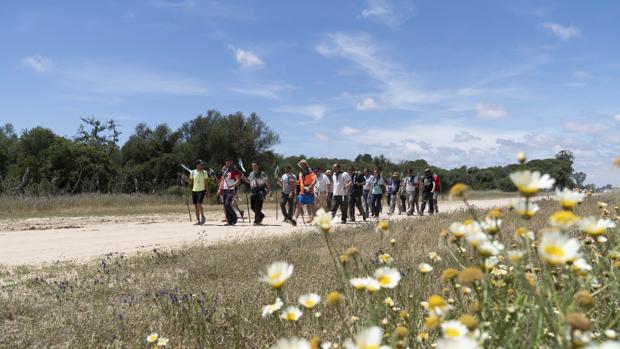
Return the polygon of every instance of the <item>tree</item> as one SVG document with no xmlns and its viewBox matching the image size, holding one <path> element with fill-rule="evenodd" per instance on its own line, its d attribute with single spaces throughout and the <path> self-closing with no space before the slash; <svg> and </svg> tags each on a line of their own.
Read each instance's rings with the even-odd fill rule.
<svg viewBox="0 0 620 349">
<path fill-rule="evenodd" d="M 571 166 L 572 166 L 574 159 L 574 155 L 572 151 L 568 150 L 560 150 L 555 156 L 556 159 L 569 162 Z"/>
<path fill-rule="evenodd" d="M 574 181 L 576 186 L 580 188 L 582 188 L 587 177 L 587 175 L 583 172 L 577 172 L 572 175 L 573 182 Z"/>
</svg>

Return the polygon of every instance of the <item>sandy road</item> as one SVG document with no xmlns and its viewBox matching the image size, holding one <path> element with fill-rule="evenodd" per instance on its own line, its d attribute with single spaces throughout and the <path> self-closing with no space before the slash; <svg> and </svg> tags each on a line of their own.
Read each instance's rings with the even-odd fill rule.
<svg viewBox="0 0 620 349">
<path fill-rule="evenodd" d="M 71 260 L 84 261 L 112 252 L 130 254 L 140 251 L 147 251 L 156 248 L 174 248 L 200 241 L 209 244 L 225 241 L 239 240 L 249 238 L 289 234 L 311 229 L 301 224 L 297 228 L 275 220 L 275 213 L 273 209 L 265 212 L 268 216 L 263 222 L 264 226 L 254 226 L 250 223 L 240 223 L 234 227 L 224 226 L 221 221 L 223 214 L 220 210 L 208 213 L 205 226 L 192 226 L 186 215 L 127 216 L 38 218 L 19 220 L 0 220 L 0 264 L 8 265 L 37 264 Z M 488 208 L 505 206 L 516 199 L 489 199 L 487 200 L 472 200 L 472 204 L 481 208 Z M 440 202 L 440 211 L 445 212 L 457 210 L 464 207 L 460 201 Z M 394 215 L 391 219 L 416 219 L 412 217 Z"/>
</svg>

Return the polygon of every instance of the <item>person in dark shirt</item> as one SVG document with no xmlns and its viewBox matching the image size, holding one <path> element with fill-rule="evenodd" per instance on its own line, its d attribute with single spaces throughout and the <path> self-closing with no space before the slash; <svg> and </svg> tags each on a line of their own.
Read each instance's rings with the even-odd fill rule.
<svg viewBox="0 0 620 349">
<path fill-rule="evenodd" d="M 433 193 L 435 189 L 435 182 L 433 178 L 432 173 L 430 169 L 424 169 L 424 176 L 422 180 L 421 186 L 422 194 L 422 202 L 419 211 L 420 215 L 424 215 L 424 212 L 427 202 L 429 207 L 429 214 L 433 215 L 435 212 L 433 205 Z"/>
<path fill-rule="evenodd" d="M 394 172 L 391 179 L 391 192 L 389 206 L 389 213 L 390 215 L 394 213 L 397 203 L 399 207 L 399 213 L 402 213 L 402 208 L 399 202 L 400 196 L 401 185 L 401 181 L 399 173 Z"/>
<path fill-rule="evenodd" d="M 357 207 L 364 221 L 367 219 L 365 211 L 362 203 L 364 187 L 366 180 L 361 172 L 356 170 L 355 166 L 351 166 L 349 170 L 352 185 L 351 190 L 349 201 L 349 219 L 351 222 L 355 222 L 355 208 Z"/>
</svg>

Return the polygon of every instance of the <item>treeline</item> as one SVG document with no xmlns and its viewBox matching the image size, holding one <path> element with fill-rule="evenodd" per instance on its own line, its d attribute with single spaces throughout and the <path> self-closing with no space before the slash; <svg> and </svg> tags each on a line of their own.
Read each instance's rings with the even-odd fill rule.
<svg viewBox="0 0 620 349">
<path fill-rule="evenodd" d="M 330 167 L 336 161 L 347 167 L 354 163 L 359 169 L 381 167 L 385 174 L 393 172 L 403 173 L 410 168 L 419 173 L 429 166 L 441 177 L 444 191 L 457 182 L 465 182 L 477 190 L 498 189 L 506 191 L 515 190 L 507 176 L 516 169 L 517 165 L 482 168 L 464 166 L 449 170 L 436 167 L 422 159 L 395 163 L 381 155 L 361 154 L 354 159 L 320 158 L 300 156 L 284 157 L 273 152 L 273 146 L 279 142 L 279 136 L 273 131 L 254 113 L 247 116 L 240 113 L 224 115 L 214 109 L 185 123 L 175 131 L 164 123 L 151 128 L 145 124 L 139 124 L 123 145 L 119 144 L 120 128 L 114 120 L 103 122 L 93 117 L 83 118 L 76 135 L 71 138 L 61 136 L 46 128 L 37 127 L 17 133 L 10 124 L 0 127 L 0 193 L 7 195 L 46 195 L 87 193 L 181 193 L 180 178 L 183 173 L 180 163 L 191 166 L 196 159 L 203 160 L 216 172 L 227 157 L 245 159 L 247 170 L 252 159 L 260 160 L 265 170 L 273 177 L 275 167 L 294 166 L 302 158 L 307 158 L 312 166 Z M 582 186 L 585 179 L 584 173 L 573 173 L 573 155 L 568 151 L 562 151 L 553 159 L 533 160 L 526 163 L 525 167 L 550 173 L 561 187 Z"/>
</svg>

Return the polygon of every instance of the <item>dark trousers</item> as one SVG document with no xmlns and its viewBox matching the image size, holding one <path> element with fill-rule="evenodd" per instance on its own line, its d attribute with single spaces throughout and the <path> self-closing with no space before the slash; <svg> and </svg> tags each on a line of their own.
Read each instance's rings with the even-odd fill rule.
<svg viewBox="0 0 620 349">
<path fill-rule="evenodd" d="M 329 192 L 331 193 L 328 193 L 327 200 L 327 207 L 330 212 L 332 209 L 332 203 L 333 193 Z"/>
<path fill-rule="evenodd" d="M 361 213 L 364 220 L 366 220 L 366 214 L 362 204 L 362 198 L 360 194 L 355 194 L 357 195 L 351 195 L 349 198 L 348 209 L 349 207 L 349 214 L 348 214 L 350 221 L 354 222 L 355 220 L 355 208 L 357 207 L 359 212 Z"/>
<path fill-rule="evenodd" d="M 228 224 L 236 224 L 238 219 L 238 218 L 233 207 L 234 197 L 235 199 L 235 190 L 225 190 L 224 193 L 223 197 L 225 213 L 226 215 L 226 219 Z"/>
<path fill-rule="evenodd" d="M 282 193 L 280 199 L 279 206 L 280 204 L 281 211 L 285 219 L 293 219 L 293 214 L 294 204 L 295 198 L 289 194 Z"/>
<path fill-rule="evenodd" d="M 362 198 L 362 202 L 365 214 L 366 217 L 370 217 L 369 204 L 369 190 L 363 190 Z"/>
<path fill-rule="evenodd" d="M 348 200 L 348 196 L 334 195 L 332 197 L 332 202 L 331 209 L 332 217 L 335 217 L 338 210 L 338 208 L 340 208 L 341 214 L 341 218 L 342 222 L 346 222 L 347 220 Z"/>
<path fill-rule="evenodd" d="M 433 198 L 432 193 L 423 193 L 422 198 L 422 202 L 419 210 L 420 214 L 424 214 L 424 211 L 427 203 L 428 201 L 429 211 L 431 215 L 435 213 L 433 205 Z"/>
<path fill-rule="evenodd" d="M 406 193 L 402 193 L 399 195 L 400 201 L 399 213 L 405 213 L 406 211 L 407 196 Z"/>
<path fill-rule="evenodd" d="M 381 194 L 371 194 L 372 196 L 372 203 L 371 205 L 374 216 L 378 218 L 380 215 L 382 207 L 382 199 L 383 195 Z"/>
<path fill-rule="evenodd" d="M 250 195 L 250 199 L 251 209 L 254 213 L 254 223 L 261 223 L 265 216 L 262 212 L 262 209 L 265 195 L 262 191 L 258 193 L 253 193 Z"/>
</svg>

